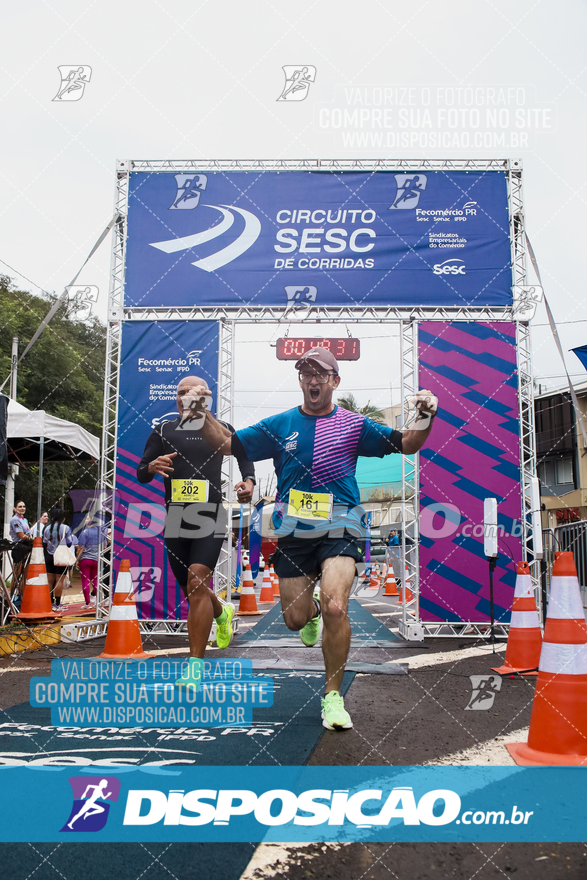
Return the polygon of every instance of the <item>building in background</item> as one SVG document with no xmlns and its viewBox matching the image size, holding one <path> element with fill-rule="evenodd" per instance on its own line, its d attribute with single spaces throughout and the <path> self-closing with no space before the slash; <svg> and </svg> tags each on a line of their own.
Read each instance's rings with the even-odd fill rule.
<svg viewBox="0 0 587 880">
<path fill-rule="evenodd" d="M 580 429 L 577 423 L 569 391 L 558 390 L 539 394 L 535 398 L 535 415 L 537 470 L 540 486 L 544 528 L 551 528 L 568 523 L 587 520 L 587 457 Z M 575 389 L 584 419 L 587 425 L 587 382 L 576 384 Z"/>
</svg>

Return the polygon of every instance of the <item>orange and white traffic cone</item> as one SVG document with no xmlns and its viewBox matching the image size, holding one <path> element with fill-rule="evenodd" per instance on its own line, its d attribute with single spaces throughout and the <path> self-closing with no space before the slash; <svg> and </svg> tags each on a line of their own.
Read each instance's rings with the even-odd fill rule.
<svg viewBox="0 0 587 880">
<path fill-rule="evenodd" d="M 243 574 L 243 578 L 239 608 L 237 614 L 241 616 L 248 615 L 257 615 L 261 613 L 258 609 L 254 588 L 254 582 L 252 576 L 250 565 L 247 565 Z"/>
<path fill-rule="evenodd" d="M 587 765 L 587 629 L 574 560 L 572 552 L 562 552 L 555 559 L 537 682 L 534 696 L 528 742 L 507 744 L 508 750 L 516 763 L 523 766 Z"/>
<path fill-rule="evenodd" d="M 528 675 L 538 675 L 537 671 L 542 645 L 542 637 L 539 619 L 531 579 L 529 565 L 525 562 L 520 562 L 518 566 L 508 639 L 504 664 L 500 667 L 492 670 L 502 675 L 518 672 Z"/>
<path fill-rule="evenodd" d="M 259 598 L 259 603 L 265 603 L 272 604 L 274 603 L 272 578 L 268 567 L 266 565 L 264 572 L 261 591 Z"/>
<path fill-rule="evenodd" d="M 276 598 L 280 597 L 279 578 L 274 569 L 272 564 L 270 568 L 270 573 L 272 581 L 273 591 L 273 597 Z"/>
<path fill-rule="evenodd" d="M 53 617 L 58 616 L 52 611 L 51 595 L 48 582 L 41 537 L 35 537 L 27 572 L 27 576 L 20 613 L 16 616 L 20 619 L 33 619 Z"/>
<path fill-rule="evenodd" d="M 156 656 L 143 651 L 142 643 L 134 595 L 134 590 L 130 568 L 130 560 L 124 559 L 121 561 L 110 611 L 104 652 L 97 657 L 104 659 L 145 659 Z"/>
<path fill-rule="evenodd" d="M 405 567 L 405 575 L 400 588 L 398 602 L 403 603 L 404 586 L 405 588 L 405 602 L 408 603 L 413 600 L 413 594 L 411 590 L 411 586 L 408 569 L 407 564 Z"/>
<path fill-rule="evenodd" d="M 385 593 L 382 595 L 389 596 L 398 596 L 398 591 L 396 581 L 394 576 L 393 569 L 390 564 L 387 574 L 385 585 Z"/>
</svg>

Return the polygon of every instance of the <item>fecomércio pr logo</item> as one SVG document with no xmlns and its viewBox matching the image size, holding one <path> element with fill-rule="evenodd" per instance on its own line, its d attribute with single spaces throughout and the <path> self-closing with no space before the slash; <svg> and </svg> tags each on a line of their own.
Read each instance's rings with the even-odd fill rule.
<svg viewBox="0 0 587 880">
<path fill-rule="evenodd" d="M 69 779 L 73 794 L 73 803 L 69 817 L 60 832 L 96 832 L 102 830 L 107 823 L 111 802 L 117 802 L 120 791 L 120 781 L 117 777 L 95 776 L 76 776 Z"/>
</svg>

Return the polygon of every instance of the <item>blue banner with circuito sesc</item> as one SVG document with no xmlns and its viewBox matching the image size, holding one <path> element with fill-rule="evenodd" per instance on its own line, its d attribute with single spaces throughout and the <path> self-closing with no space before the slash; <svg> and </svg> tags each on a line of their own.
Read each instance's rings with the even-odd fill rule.
<svg viewBox="0 0 587 880">
<path fill-rule="evenodd" d="M 512 303 L 511 249 L 506 174 L 502 171 L 399 171 L 183 172 L 130 173 L 125 286 L 126 307 L 167 307 L 218 306 L 223 307 L 304 306 L 506 306 Z"/>
</svg>

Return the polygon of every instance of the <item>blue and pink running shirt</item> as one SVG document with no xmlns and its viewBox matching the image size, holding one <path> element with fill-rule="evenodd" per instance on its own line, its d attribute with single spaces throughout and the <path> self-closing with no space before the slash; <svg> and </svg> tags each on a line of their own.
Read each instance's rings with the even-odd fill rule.
<svg viewBox="0 0 587 880">
<path fill-rule="evenodd" d="M 309 530 L 316 537 L 344 528 L 361 535 L 361 518 L 364 512 L 355 475 L 358 456 L 381 457 L 391 453 L 401 453 L 401 432 L 377 423 L 363 416 L 337 406 L 330 415 L 318 417 L 307 415 L 298 407 L 268 418 L 250 427 L 237 431 L 233 443 L 233 453 L 237 453 L 241 444 L 248 460 L 257 461 L 272 458 L 277 476 L 277 493 L 274 521 L 277 537 L 304 537 Z M 288 496 L 291 489 L 307 492 L 326 493 L 333 495 L 333 516 L 329 522 L 310 523 L 287 515 Z"/>
</svg>

